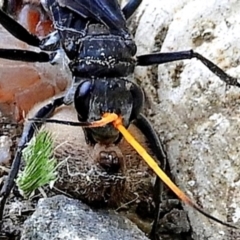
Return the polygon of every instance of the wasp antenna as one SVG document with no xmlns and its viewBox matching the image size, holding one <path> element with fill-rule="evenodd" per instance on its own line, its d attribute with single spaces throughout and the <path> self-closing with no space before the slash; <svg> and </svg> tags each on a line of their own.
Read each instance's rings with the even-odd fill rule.
<svg viewBox="0 0 240 240">
<path fill-rule="evenodd" d="M 72 126 L 77 126 L 89 128 L 102 127 L 114 121 L 118 118 L 118 115 L 114 113 L 105 113 L 100 120 L 95 121 L 91 122 L 76 122 L 60 120 L 55 119 L 41 118 L 31 118 L 27 120 L 34 122 L 49 123 L 53 123 L 65 125 Z"/>
<path fill-rule="evenodd" d="M 199 212 L 208 218 L 225 226 L 236 229 L 240 230 L 240 228 L 234 225 L 223 221 L 211 215 L 206 212 L 199 206 L 190 199 L 187 200 L 191 201 L 187 203 L 190 205 Z"/>
<path fill-rule="evenodd" d="M 77 126 L 84 127 L 91 126 L 92 123 L 86 122 L 76 122 L 60 120 L 56 119 L 40 118 L 29 118 L 28 120 L 33 122 L 40 123 L 52 123 L 65 125 L 72 126 Z"/>
<path fill-rule="evenodd" d="M 146 151 L 135 139 L 129 132 L 122 124 L 122 121 L 120 117 L 115 121 L 113 123 L 114 127 L 118 129 L 124 137 L 128 143 L 132 146 L 151 168 L 164 183 L 175 193 L 177 197 L 183 201 L 185 203 L 191 206 L 199 212 L 210 219 L 211 219 L 225 226 L 230 227 L 235 229 L 239 229 L 238 227 L 231 224 L 218 219 L 204 211 L 200 206 L 195 203 L 183 192 L 179 189 L 165 173 L 158 165 L 156 162 Z"/>
</svg>

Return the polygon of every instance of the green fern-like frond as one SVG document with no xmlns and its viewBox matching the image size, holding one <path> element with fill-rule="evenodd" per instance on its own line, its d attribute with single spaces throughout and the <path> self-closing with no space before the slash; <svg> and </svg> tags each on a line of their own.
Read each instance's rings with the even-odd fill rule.
<svg viewBox="0 0 240 240">
<path fill-rule="evenodd" d="M 45 130 L 41 130 L 32 139 L 29 143 L 27 147 L 23 151 L 23 158 L 25 162 L 25 166 L 23 172 L 20 173 L 17 181 L 17 185 L 22 193 L 24 197 L 29 197 L 35 190 L 47 184 L 49 184 L 57 179 L 57 170 L 56 172 L 57 161 L 54 157 L 53 152 L 54 154 L 54 149 L 53 138 L 51 134 Z"/>
</svg>

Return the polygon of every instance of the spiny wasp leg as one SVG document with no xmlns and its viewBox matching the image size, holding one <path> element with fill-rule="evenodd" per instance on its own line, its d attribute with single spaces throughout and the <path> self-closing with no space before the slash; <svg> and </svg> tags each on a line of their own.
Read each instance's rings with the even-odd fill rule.
<svg viewBox="0 0 240 240">
<path fill-rule="evenodd" d="M 21 161 L 22 154 L 22 150 L 26 147 L 26 145 L 30 140 L 33 136 L 37 128 L 41 127 L 42 123 L 38 123 L 31 122 L 27 123 L 22 134 L 21 139 L 19 142 L 16 154 L 12 164 L 10 172 L 1 190 L 0 195 L 0 222 L 3 218 L 3 214 L 4 208 L 7 198 L 10 194 L 11 190 L 12 189 L 14 185 L 14 181 L 18 173 Z M 57 107 L 61 106 L 63 103 L 63 97 L 62 97 L 55 99 L 53 102 L 46 105 L 39 110 L 34 117 L 37 118 L 47 118 L 51 116 Z M 0 227 L 1 229 L 1 225 L 0 223 Z"/>
<path fill-rule="evenodd" d="M 0 49 L 0 58 L 1 58 L 18 61 L 33 62 L 50 62 L 52 59 L 50 55 L 44 52 L 39 52 L 39 53 L 31 51 L 14 49 Z"/>
<path fill-rule="evenodd" d="M 36 36 L 29 33 L 26 29 L 13 19 L 5 13 L 0 9 L 0 24 L 10 33 L 15 37 L 21 41 L 22 41 L 32 46 L 39 47 L 41 42 L 39 38 Z"/>
<path fill-rule="evenodd" d="M 195 58 L 199 60 L 211 71 L 223 81 L 227 84 L 230 85 L 240 87 L 240 84 L 236 78 L 234 78 L 227 74 L 220 68 L 212 62 L 200 54 L 191 50 L 187 51 L 174 52 L 166 53 L 161 53 L 142 55 L 137 57 L 137 65 L 142 66 L 146 66 L 156 64 L 161 64 L 175 61 L 179 60 L 190 59 Z"/>
<path fill-rule="evenodd" d="M 15 37 L 21 41 L 22 41 L 32 46 L 40 48 L 42 44 L 42 40 L 40 40 L 37 36 L 33 35 L 30 33 L 21 25 L 5 13 L 0 9 L 0 24 L 10 33 Z M 0 49 L 0 58 L 3 58 L 11 60 L 30 62 L 50 62 L 52 59 L 52 55 L 44 52 L 39 52 L 39 53 L 31 51 L 16 49 Z"/>
<path fill-rule="evenodd" d="M 14 36 L 18 39 L 28 44 L 36 47 L 40 47 L 41 42 L 38 38 L 38 37 L 29 33 L 26 29 L 13 19 L 1 10 L 0 11 L 0 24 L 8 31 Z M 0 49 L 0 58 L 3 58 L 11 60 L 30 62 L 50 62 L 52 58 L 50 57 L 52 56 L 44 52 L 39 52 L 39 53 L 31 51 L 14 49 Z"/>
</svg>

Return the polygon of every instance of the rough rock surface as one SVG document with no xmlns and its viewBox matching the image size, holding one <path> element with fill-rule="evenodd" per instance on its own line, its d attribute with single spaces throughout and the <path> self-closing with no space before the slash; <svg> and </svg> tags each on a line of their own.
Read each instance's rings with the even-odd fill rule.
<svg viewBox="0 0 240 240">
<path fill-rule="evenodd" d="M 239 136 L 239 112 L 238 107 L 240 90 L 235 87 L 228 87 L 197 60 L 186 60 L 162 65 L 158 67 L 140 68 L 136 69 L 136 80 L 145 90 L 147 97 L 148 116 L 155 126 L 165 144 L 171 171 L 178 186 L 206 210 L 213 215 L 225 221 L 233 222 L 239 225 L 240 211 L 239 171 L 240 157 L 238 144 Z M 144 0 L 138 12 L 132 19 L 131 26 L 135 35 L 138 48 L 138 54 L 144 54 L 156 51 L 168 52 L 193 49 L 207 57 L 230 74 L 237 77 L 240 70 L 238 65 L 240 56 L 239 29 L 240 19 L 238 15 L 240 8 L 240 2 L 236 0 L 210 0 L 206 1 L 192 0 L 181 0 L 177 1 L 159 0 L 152 1 Z M 194 239 L 224 240 L 239 239 L 240 233 L 217 224 L 204 217 L 189 207 L 185 207 L 192 227 Z M 7 69 L 4 65 L 2 69 Z"/>
<path fill-rule="evenodd" d="M 39 200 L 36 210 L 30 218 L 24 223 L 24 229 L 21 240 L 31 240 L 29 239 L 40 240 L 60 239 L 69 240 L 103 240 L 107 239 L 122 240 L 147 240 L 148 238 L 132 223 L 127 219 L 119 215 L 112 213 L 101 211 L 96 212 L 92 210 L 86 205 L 76 200 L 71 199 L 61 195 L 50 198 Z"/>
<path fill-rule="evenodd" d="M 136 78 L 146 92 L 147 97 L 148 115 L 161 137 L 166 147 L 168 158 L 172 173 L 178 186 L 200 205 L 211 214 L 225 221 L 233 222 L 239 225 L 240 211 L 240 177 L 239 168 L 240 164 L 239 141 L 240 125 L 239 114 L 239 103 L 240 89 L 236 87 L 229 87 L 205 67 L 199 60 L 185 60 L 153 67 L 136 69 Z M 214 0 L 204 1 L 192 0 L 170 1 L 149 1 L 145 0 L 141 6 L 138 13 L 132 20 L 131 26 L 134 30 L 139 54 L 144 54 L 156 51 L 167 52 L 193 49 L 208 58 L 234 77 L 238 77 L 240 72 L 239 61 L 240 52 L 239 31 L 240 17 L 239 19 L 240 4 L 238 0 L 229 1 L 225 0 L 218 1 Z M 185 206 L 192 226 L 194 239 L 227 240 L 240 238 L 240 233 L 209 220 L 191 208 Z"/>
</svg>

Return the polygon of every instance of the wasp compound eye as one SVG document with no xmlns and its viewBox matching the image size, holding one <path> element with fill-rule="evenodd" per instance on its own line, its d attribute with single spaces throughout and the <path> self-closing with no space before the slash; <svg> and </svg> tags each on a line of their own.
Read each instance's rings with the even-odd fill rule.
<svg viewBox="0 0 240 240">
<path fill-rule="evenodd" d="M 93 88 L 92 82 L 88 80 L 86 80 L 79 85 L 76 90 L 74 100 L 75 107 L 79 117 L 79 120 L 84 121 L 86 121 L 88 117 L 89 109 L 89 104 L 91 96 L 91 92 Z"/>
</svg>

